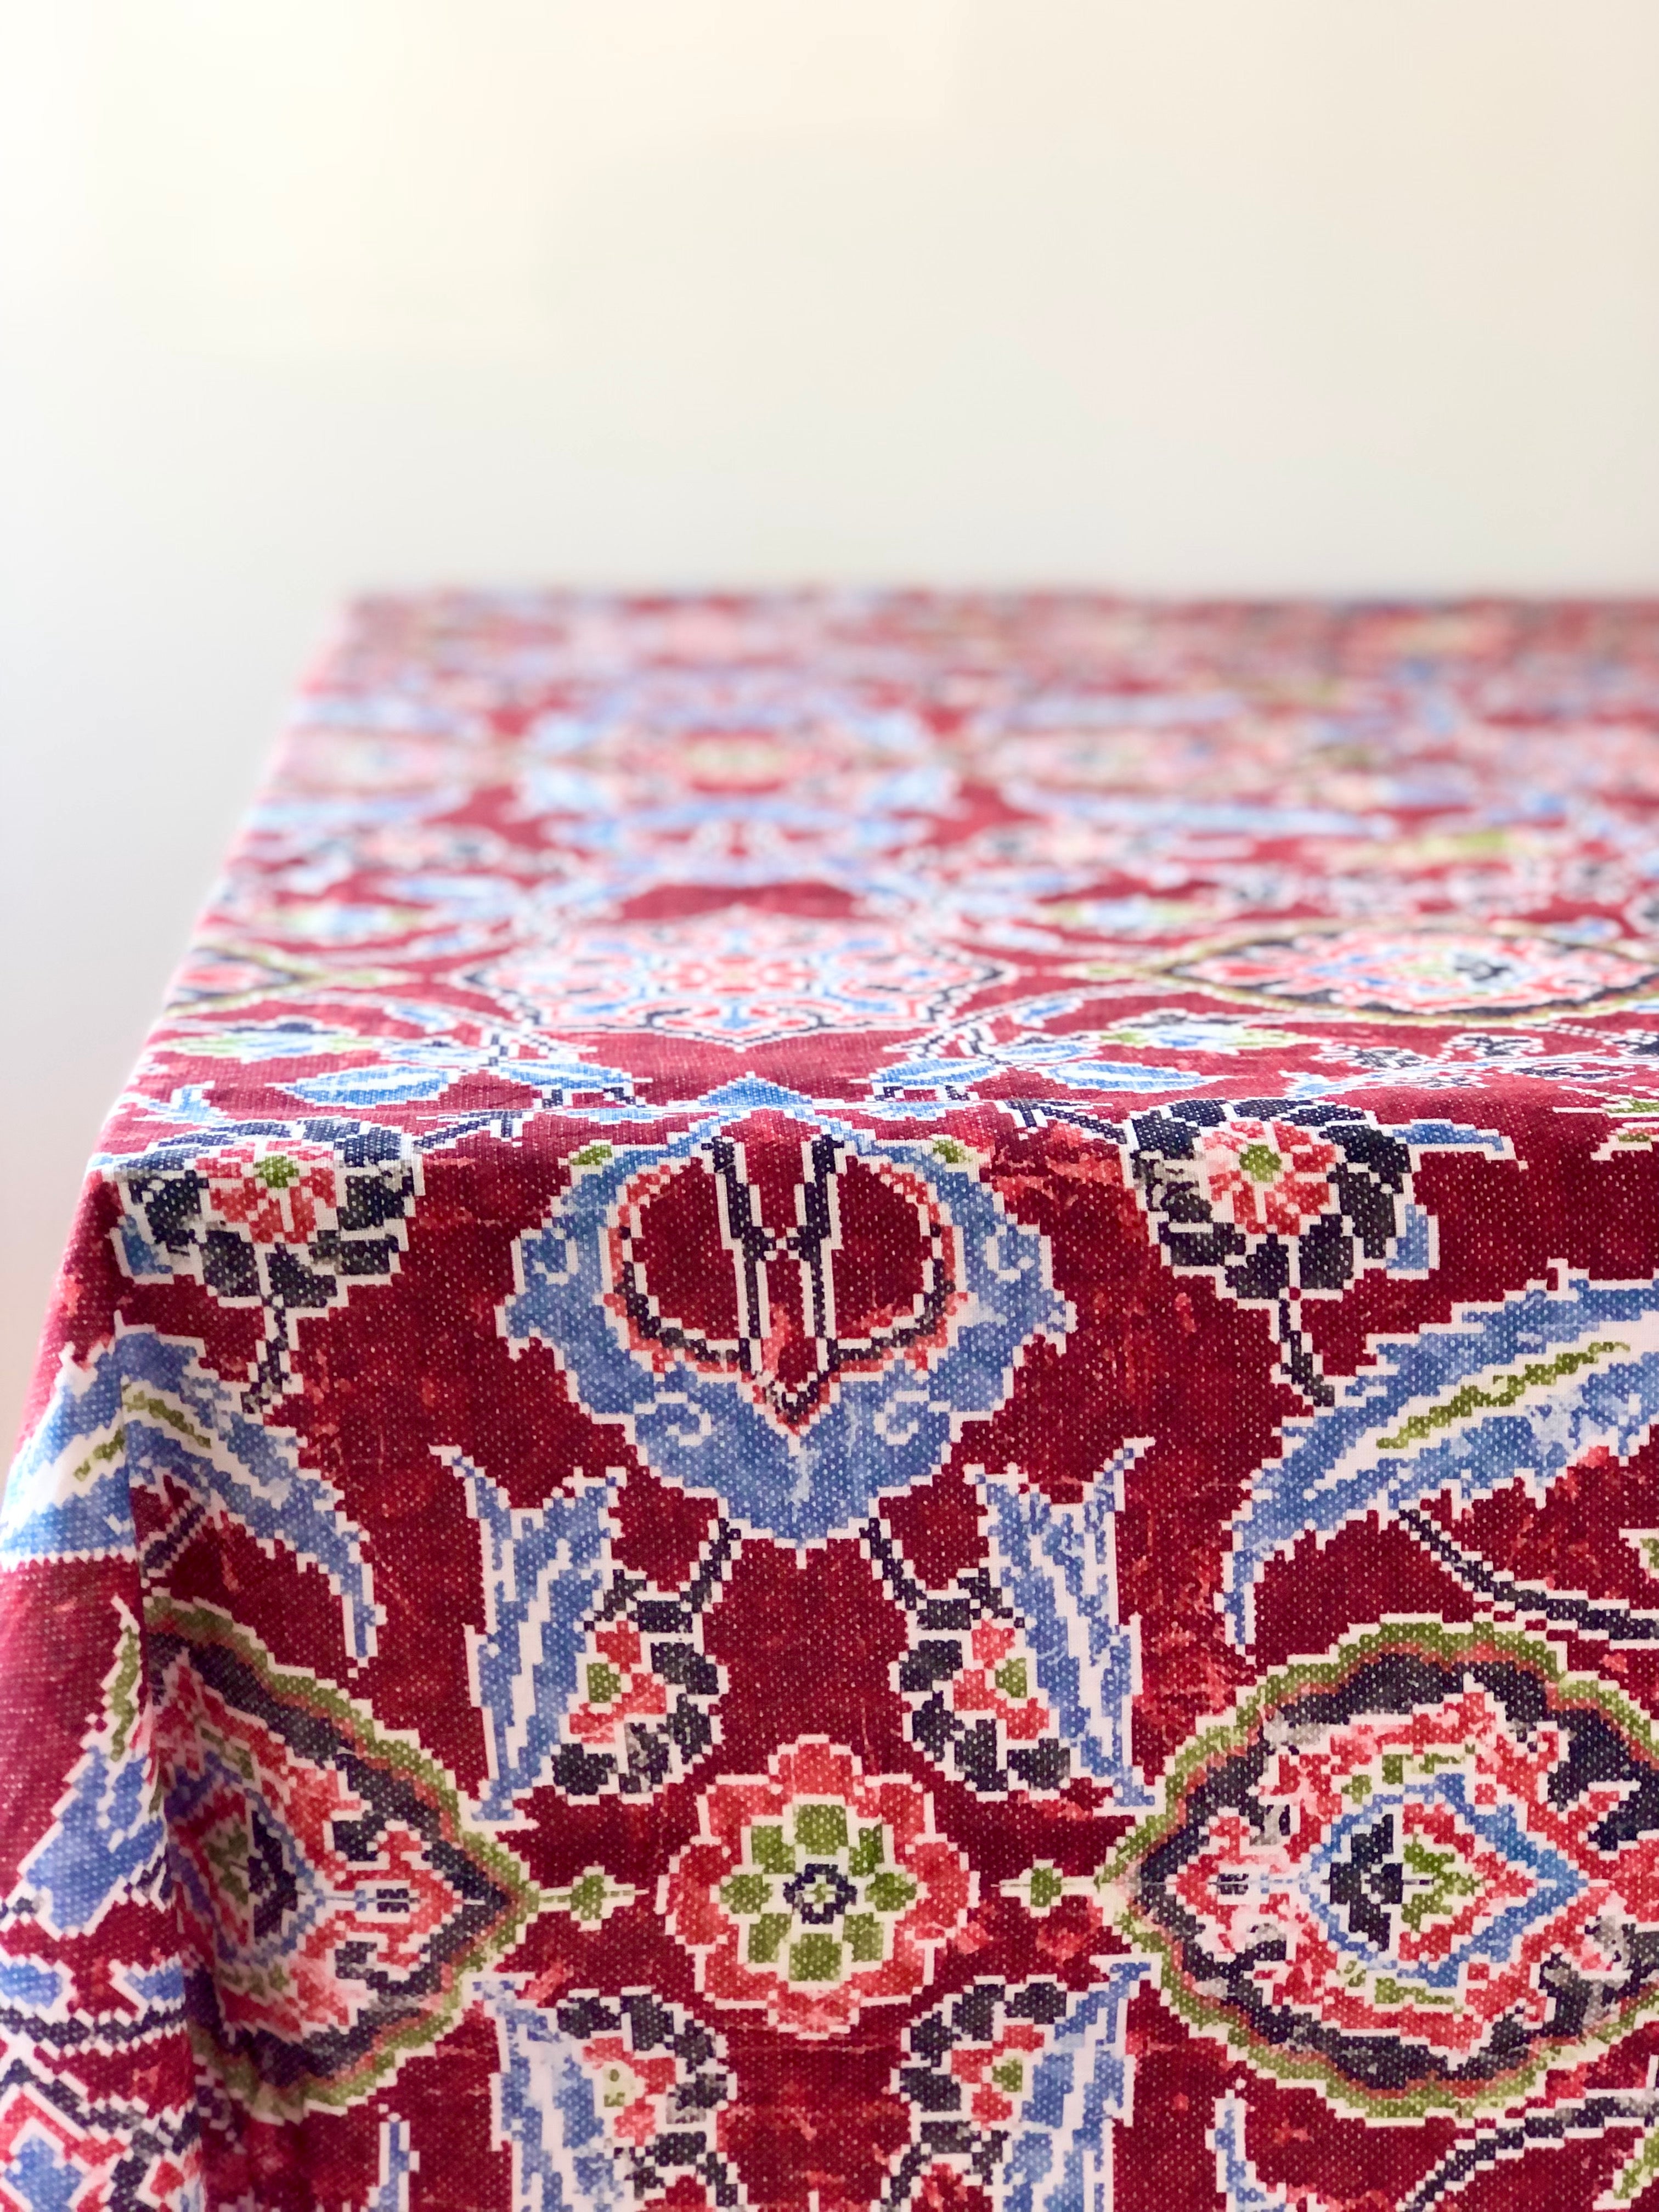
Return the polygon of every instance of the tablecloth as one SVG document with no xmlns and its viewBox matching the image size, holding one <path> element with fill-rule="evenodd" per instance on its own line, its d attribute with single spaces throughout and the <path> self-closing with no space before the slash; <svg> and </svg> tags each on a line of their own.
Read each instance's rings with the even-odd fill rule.
<svg viewBox="0 0 1659 2212">
<path fill-rule="evenodd" d="M 0 2201 L 30 2212 L 198 2207 L 824 2212 L 1525 2212 L 1659 2200 L 1659 607 L 1632 605 L 1145 605 L 1094 597 L 835 593 L 745 597 L 442 594 L 362 604 L 322 659 L 84 1186 L 0 1523 Z"/>
</svg>

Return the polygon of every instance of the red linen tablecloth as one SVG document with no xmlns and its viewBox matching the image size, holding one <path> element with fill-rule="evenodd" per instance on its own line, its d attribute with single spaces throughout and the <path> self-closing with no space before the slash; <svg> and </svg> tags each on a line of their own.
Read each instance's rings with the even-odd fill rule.
<svg viewBox="0 0 1659 2212">
<path fill-rule="evenodd" d="M 721 598 L 438 597 L 362 606 L 322 665 L 86 1183 L 0 1528 L 0 2202 L 25 2212 L 192 2207 L 823 2212 L 1524 2212 L 1659 2201 L 1659 608 L 1142 606 L 1097 599 L 844 595 Z"/>
</svg>

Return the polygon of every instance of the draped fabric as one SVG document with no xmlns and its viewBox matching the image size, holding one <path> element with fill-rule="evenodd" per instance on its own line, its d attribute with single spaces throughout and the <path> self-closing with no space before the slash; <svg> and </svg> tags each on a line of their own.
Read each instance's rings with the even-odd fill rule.
<svg viewBox="0 0 1659 2212">
<path fill-rule="evenodd" d="M 748 597 L 437 596 L 361 605 L 321 661 L 84 1184 L 0 1527 L 0 2204 L 20 2212 L 1573 2212 L 1659 2200 L 1659 608 L 1630 605 L 1146 605 L 1091 597 L 828 593 Z"/>
</svg>

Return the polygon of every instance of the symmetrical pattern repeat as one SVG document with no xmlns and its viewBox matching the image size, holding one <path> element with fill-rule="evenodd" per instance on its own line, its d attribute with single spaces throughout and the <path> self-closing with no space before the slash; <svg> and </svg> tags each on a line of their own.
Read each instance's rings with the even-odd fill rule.
<svg viewBox="0 0 1659 2212">
<path fill-rule="evenodd" d="M 843 595 L 659 599 L 463 595 L 365 604 L 325 658 L 88 1179 L 0 1524 L 0 2203 L 20 2212 L 1542 2212 L 1659 2203 L 1659 608 L 1144 606 L 1095 599 Z"/>
</svg>

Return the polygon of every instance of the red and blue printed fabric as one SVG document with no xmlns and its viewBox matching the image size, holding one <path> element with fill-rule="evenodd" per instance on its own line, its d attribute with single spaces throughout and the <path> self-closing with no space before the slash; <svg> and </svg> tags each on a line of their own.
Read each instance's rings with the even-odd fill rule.
<svg viewBox="0 0 1659 2212">
<path fill-rule="evenodd" d="M 1095 598 L 846 594 L 746 598 L 437 597 L 362 605 L 320 667 L 86 1183 L 0 1528 L 0 2206 L 26 2212 L 1505 2212 L 1659 2203 L 1659 607 L 1148 607 Z"/>
</svg>

